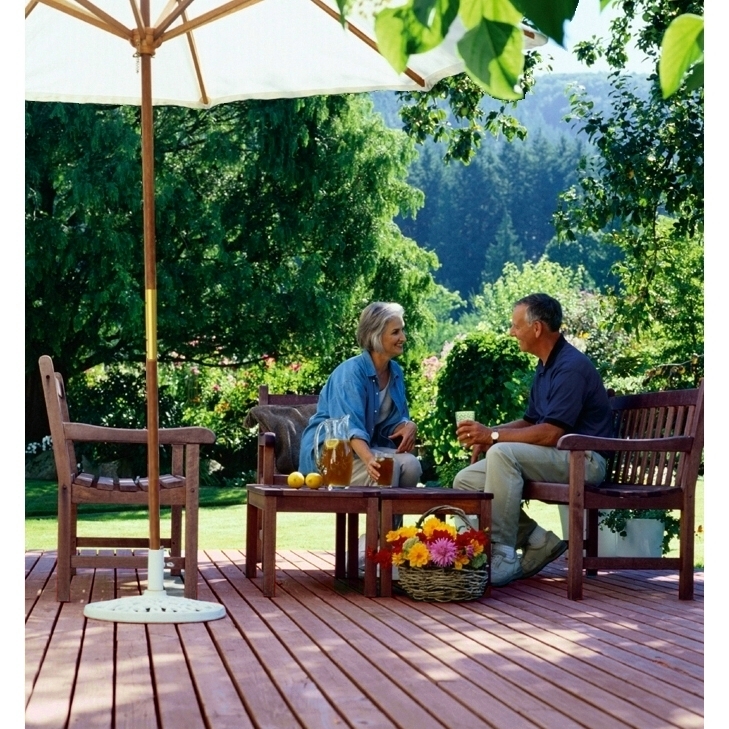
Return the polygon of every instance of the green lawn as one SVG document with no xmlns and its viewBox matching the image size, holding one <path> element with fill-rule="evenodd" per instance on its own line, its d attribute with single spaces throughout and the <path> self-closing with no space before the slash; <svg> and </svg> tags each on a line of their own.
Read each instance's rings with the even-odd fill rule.
<svg viewBox="0 0 729 729">
<path fill-rule="evenodd" d="M 245 545 L 245 488 L 200 488 L 199 545 L 201 549 L 242 549 Z M 49 482 L 26 481 L 25 549 L 56 549 L 56 484 Z M 305 514 L 283 513 L 278 516 L 277 545 L 282 549 L 334 550 L 334 516 L 327 514 Z M 86 536 L 145 536 L 148 532 L 147 512 L 144 508 L 119 512 L 107 506 L 79 507 L 79 534 Z M 557 506 L 531 502 L 528 508 L 528 513 L 547 529 L 561 535 L 561 524 Z M 695 551 L 695 565 L 702 569 L 704 564 L 704 538 L 703 477 L 698 481 L 696 497 L 697 505 Z M 161 528 L 163 536 L 169 536 L 169 510 L 162 509 Z M 678 556 L 677 539 L 669 556 Z M 361 528 L 364 533 L 364 522 L 362 517 Z"/>
</svg>

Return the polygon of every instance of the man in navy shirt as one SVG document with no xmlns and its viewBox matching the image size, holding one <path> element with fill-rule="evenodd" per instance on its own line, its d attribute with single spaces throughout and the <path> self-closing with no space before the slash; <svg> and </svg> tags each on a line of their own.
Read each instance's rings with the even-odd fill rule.
<svg viewBox="0 0 729 729">
<path fill-rule="evenodd" d="M 518 340 L 521 350 L 537 356 L 538 361 L 526 412 L 521 419 L 492 428 L 473 421 L 464 421 L 458 426 L 457 437 L 462 444 L 472 448 L 471 465 L 458 473 L 453 484 L 455 489 L 483 490 L 494 494 L 492 521 L 492 584 L 497 587 L 506 585 L 516 579 L 532 576 L 565 552 L 568 544 L 552 532 L 548 532 L 527 515 L 521 506 L 524 480 L 536 480 L 568 483 L 569 477 L 569 452 L 557 450 L 556 443 L 563 434 L 572 433 L 608 437 L 612 435 L 611 411 L 606 391 L 600 376 L 590 359 L 566 341 L 561 333 L 562 311 L 560 303 L 546 294 L 536 293 L 519 300 L 514 306 L 510 334 Z M 598 452 L 587 452 L 586 457 L 586 482 L 601 483 L 605 475 L 605 459 Z M 477 460 L 484 451 L 485 458 Z"/>
</svg>

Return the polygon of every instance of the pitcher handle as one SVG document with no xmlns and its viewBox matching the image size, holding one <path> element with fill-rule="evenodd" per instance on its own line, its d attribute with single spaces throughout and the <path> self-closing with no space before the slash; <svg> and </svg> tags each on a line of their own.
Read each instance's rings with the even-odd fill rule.
<svg viewBox="0 0 729 729">
<path fill-rule="evenodd" d="M 321 428 L 325 425 L 326 421 L 321 421 L 317 427 L 315 434 L 313 445 L 314 457 L 314 461 L 320 472 L 321 470 L 321 461 L 319 443 L 319 436 Z"/>
</svg>

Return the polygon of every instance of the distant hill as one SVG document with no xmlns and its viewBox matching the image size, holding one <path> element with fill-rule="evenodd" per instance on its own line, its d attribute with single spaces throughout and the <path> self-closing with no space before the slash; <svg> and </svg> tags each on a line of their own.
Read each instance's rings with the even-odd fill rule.
<svg viewBox="0 0 729 729">
<path fill-rule="evenodd" d="M 484 282 L 497 280 L 506 261 L 519 263 L 540 258 L 554 237 L 552 217 L 557 208 L 559 195 L 575 183 L 578 162 L 591 148 L 576 122 L 565 122 L 569 110 L 569 96 L 582 87 L 598 110 L 609 108 L 611 88 L 607 74 L 583 73 L 542 75 L 526 98 L 510 106 L 508 111 L 527 128 L 527 140 L 510 142 L 485 136 L 475 157 L 468 166 L 457 162 L 443 163 L 443 146 L 430 141 L 419 148 L 420 154 L 410 171 L 410 182 L 425 193 L 425 204 L 414 219 L 398 218 L 397 222 L 404 234 L 413 239 L 422 247 L 437 253 L 441 265 L 435 274 L 437 281 L 465 298 L 480 290 Z M 376 92 L 371 94 L 375 108 L 391 128 L 400 128 L 399 99 L 395 92 Z M 593 265 L 588 261 L 595 257 L 588 252 L 571 262 L 586 265 L 598 285 L 604 282 L 604 263 L 599 256 Z M 636 90 L 649 92 L 648 79 L 635 76 Z M 485 110 L 498 110 L 502 103 L 489 99 L 483 102 Z"/>
<path fill-rule="evenodd" d="M 541 130 L 543 134 L 551 138 L 554 132 L 574 136 L 578 133 L 574 128 L 574 124 L 565 122 L 564 117 L 569 111 L 569 94 L 574 92 L 574 87 L 583 87 L 589 94 L 597 109 L 608 108 L 610 87 L 607 74 L 593 73 L 581 73 L 579 74 L 547 74 L 539 76 L 531 92 L 522 100 L 514 104 L 508 111 L 530 131 Z M 400 103 L 396 92 L 388 91 L 371 92 L 371 95 L 375 108 L 383 117 L 387 125 L 394 129 L 402 126 L 399 114 Z M 483 108 L 487 110 L 498 110 L 502 103 L 494 99 L 484 99 Z M 635 76 L 635 82 L 640 90 L 641 86 L 647 94 L 649 86 L 647 78 Z"/>
</svg>

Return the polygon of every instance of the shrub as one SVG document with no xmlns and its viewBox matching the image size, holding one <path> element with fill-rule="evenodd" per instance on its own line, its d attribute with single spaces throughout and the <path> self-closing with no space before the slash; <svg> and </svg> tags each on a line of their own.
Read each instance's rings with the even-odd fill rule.
<svg viewBox="0 0 729 729">
<path fill-rule="evenodd" d="M 455 342 L 436 378 L 437 394 L 434 408 L 424 419 L 422 433 L 436 464 L 464 456 L 463 448 L 456 439 L 454 414 L 457 410 L 474 409 L 478 422 L 496 424 L 512 421 L 522 416 L 527 403 L 534 361 L 519 349 L 517 342 L 513 338 L 488 332 L 474 332 Z"/>
</svg>

